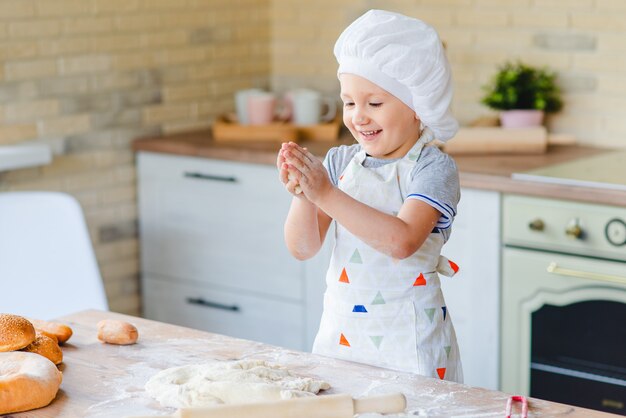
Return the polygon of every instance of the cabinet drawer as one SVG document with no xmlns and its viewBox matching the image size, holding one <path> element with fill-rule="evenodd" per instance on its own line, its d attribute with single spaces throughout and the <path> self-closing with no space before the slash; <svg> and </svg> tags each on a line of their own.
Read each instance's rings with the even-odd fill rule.
<svg viewBox="0 0 626 418">
<path fill-rule="evenodd" d="M 301 300 L 303 296 L 302 272 L 303 266 L 289 254 L 283 239 L 283 224 L 288 211 L 291 199 L 278 180 L 276 169 L 272 166 L 237 163 L 199 158 L 140 153 L 138 162 L 139 172 L 139 196 L 142 245 L 142 270 L 146 272 L 271 295 Z"/>
<path fill-rule="evenodd" d="M 305 349 L 304 308 L 298 304 L 270 298 L 262 298 L 239 292 L 224 291 L 211 286 L 180 282 L 172 283 L 155 276 L 150 275 L 143 280 L 143 293 L 144 313 L 147 318 L 230 336 L 252 340 L 293 349 L 301 350 Z"/>
</svg>

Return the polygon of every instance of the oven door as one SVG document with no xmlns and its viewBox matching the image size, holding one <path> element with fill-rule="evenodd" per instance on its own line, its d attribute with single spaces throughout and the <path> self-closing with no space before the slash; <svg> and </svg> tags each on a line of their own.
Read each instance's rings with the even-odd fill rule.
<svg viewBox="0 0 626 418">
<path fill-rule="evenodd" d="M 535 397 L 626 415 L 626 262 L 568 255 L 508 246 L 503 251 L 501 374 L 502 389 L 507 392 L 525 394 Z"/>
</svg>

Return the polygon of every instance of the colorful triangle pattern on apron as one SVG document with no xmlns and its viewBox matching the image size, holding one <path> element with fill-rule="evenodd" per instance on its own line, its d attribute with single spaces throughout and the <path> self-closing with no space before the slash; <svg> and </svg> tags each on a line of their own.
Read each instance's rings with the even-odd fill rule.
<svg viewBox="0 0 626 418">
<path fill-rule="evenodd" d="M 361 256 L 357 248 L 355 250 L 351 258 L 350 259 L 350 263 L 361 264 L 363 263 Z"/>
<path fill-rule="evenodd" d="M 378 291 L 375 297 L 372 301 L 371 304 L 374 305 L 381 305 L 386 303 L 380 291 Z"/>
<path fill-rule="evenodd" d="M 349 284 L 350 282 L 345 268 L 344 267 L 340 275 L 339 282 L 347 283 Z"/>
<path fill-rule="evenodd" d="M 419 273 L 421 274 L 418 276 L 413 284 L 414 288 L 416 286 L 424 286 L 427 284 L 424 276 L 423 273 Z"/>
</svg>

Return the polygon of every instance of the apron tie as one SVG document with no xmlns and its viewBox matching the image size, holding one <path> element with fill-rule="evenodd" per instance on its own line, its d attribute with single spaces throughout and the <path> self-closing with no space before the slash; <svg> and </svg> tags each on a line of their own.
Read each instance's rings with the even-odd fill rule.
<svg viewBox="0 0 626 418">
<path fill-rule="evenodd" d="M 437 272 L 447 277 L 453 277 L 459 270 L 459 266 L 454 262 L 442 255 L 440 255 L 436 269 Z"/>
</svg>

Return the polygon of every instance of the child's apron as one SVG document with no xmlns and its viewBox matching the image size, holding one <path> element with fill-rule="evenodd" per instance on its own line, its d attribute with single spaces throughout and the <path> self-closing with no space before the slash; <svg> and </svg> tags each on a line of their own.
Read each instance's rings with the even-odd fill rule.
<svg viewBox="0 0 626 418">
<path fill-rule="evenodd" d="M 408 258 L 399 260 L 373 249 L 336 222 L 336 241 L 326 278 L 327 288 L 324 298 L 324 309 L 319 330 L 313 346 L 314 353 L 376 366 L 459 382 L 463 380 L 459 353 L 454 329 L 442 295 L 438 272 L 450 276 L 459 268 L 439 254 L 444 242 L 442 233 L 432 232 L 419 250 Z M 339 178 L 338 187 L 353 198 L 387 214 L 397 215 L 406 194 L 406 182 L 410 177 L 412 169 L 421 154 L 423 144 L 419 140 L 404 158 L 373 170 L 364 168 L 362 164 L 366 156 L 364 149 L 357 153 Z"/>
</svg>

